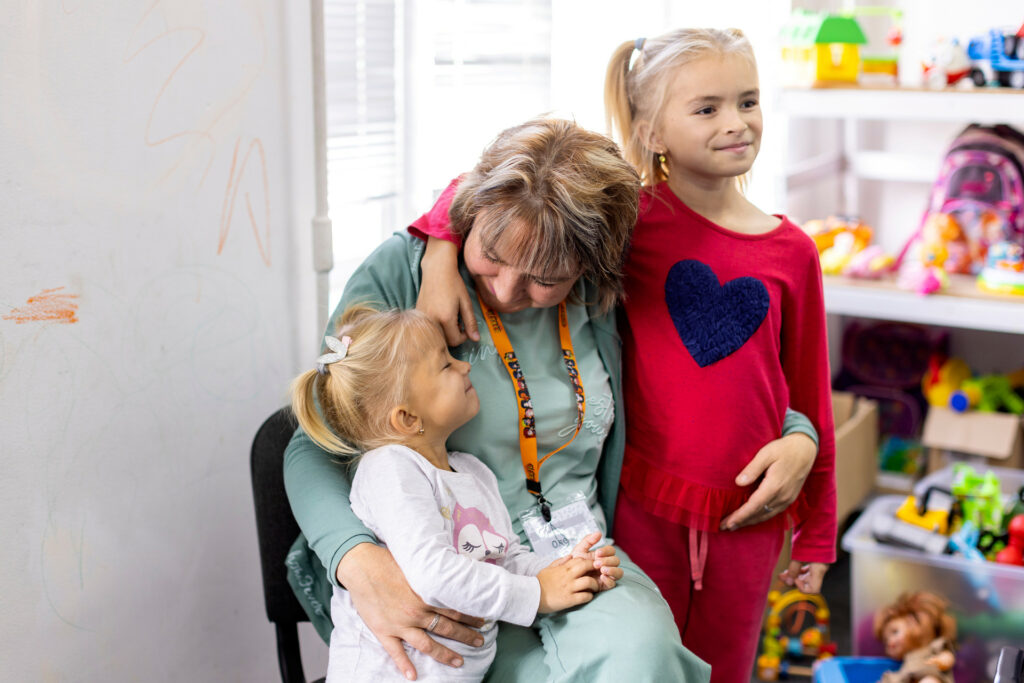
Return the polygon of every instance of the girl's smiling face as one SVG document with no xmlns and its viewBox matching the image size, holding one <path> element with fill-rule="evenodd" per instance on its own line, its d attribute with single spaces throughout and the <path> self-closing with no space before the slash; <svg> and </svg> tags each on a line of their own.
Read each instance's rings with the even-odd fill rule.
<svg viewBox="0 0 1024 683">
<path fill-rule="evenodd" d="M 733 178 L 749 171 L 758 153 L 763 126 L 760 106 L 757 70 L 753 62 L 742 54 L 712 54 L 679 66 L 669 84 L 665 106 L 659 124 L 650 132 L 648 148 L 665 155 L 672 175 L 681 174 L 693 177 Z"/>
<path fill-rule="evenodd" d="M 469 377 L 471 364 L 452 357 L 438 328 L 434 332 L 421 341 L 422 354 L 410 373 L 408 404 L 411 411 L 422 418 L 424 430 L 432 435 L 441 433 L 447 435 L 473 418 L 479 410 L 479 399 Z"/>
</svg>

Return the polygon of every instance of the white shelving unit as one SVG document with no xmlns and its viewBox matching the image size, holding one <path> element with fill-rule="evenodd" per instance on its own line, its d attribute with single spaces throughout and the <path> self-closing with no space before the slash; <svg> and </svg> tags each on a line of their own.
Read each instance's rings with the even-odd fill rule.
<svg viewBox="0 0 1024 683">
<path fill-rule="evenodd" d="M 839 152 L 828 152 L 791 164 L 784 175 L 785 191 L 838 174 L 844 178 L 844 203 L 849 212 L 858 212 L 858 181 L 865 180 L 931 182 L 935 175 L 935 157 L 862 149 L 858 143 L 857 122 L 868 121 L 1018 123 L 1024 122 L 1024 91 L 1007 89 L 935 90 L 874 87 L 786 89 L 780 93 L 778 109 L 789 118 L 835 119 L 843 122 L 843 143 Z M 897 288 L 893 279 L 872 281 L 833 277 L 825 278 L 825 302 L 828 313 L 1024 335 L 1024 297 L 987 295 L 978 291 L 971 276 L 954 277 L 948 290 L 941 294 L 922 296 Z M 945 141 L 937 142 L 936 156 L 941 155 Z"/>
</svg>

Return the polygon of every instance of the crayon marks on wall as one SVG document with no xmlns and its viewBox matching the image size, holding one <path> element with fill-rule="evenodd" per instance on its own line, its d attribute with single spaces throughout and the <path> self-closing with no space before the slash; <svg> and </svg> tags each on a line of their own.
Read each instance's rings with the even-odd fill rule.
<svg viewBox="0 0 1024 683">
<path fill-rule="evenodd" d="M 18 324 L 38 322 L 52 322 L 66 324 L 78 323 L 77 311 L 78 305 L 76 301 L 79 295 L 63 291 L 64 287 L 43 290 L 39 293 L 28 298 L 25 305 L 16 307 L 9 313 L 3 316 L 3 320 L 11 320 Z"/>
</svg>

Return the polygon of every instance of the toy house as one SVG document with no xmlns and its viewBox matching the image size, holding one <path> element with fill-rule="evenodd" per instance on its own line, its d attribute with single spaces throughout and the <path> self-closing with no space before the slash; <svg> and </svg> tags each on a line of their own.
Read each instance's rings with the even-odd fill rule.
<svg viewBox="0 0 1024 683">
<path fill-rule="evenodd" d="M 857 82 L 860 69 L 860 46 L 866 44 L 867 40 L 855 17 L 805 11 L 796 11 L 781 33 L 783 70 L 785 84 L 795 86 L 811 86 Z"/>
</svg>

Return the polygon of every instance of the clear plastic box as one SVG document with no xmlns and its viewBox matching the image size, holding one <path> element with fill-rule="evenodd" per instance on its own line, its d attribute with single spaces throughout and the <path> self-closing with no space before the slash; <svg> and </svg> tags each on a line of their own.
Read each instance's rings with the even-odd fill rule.
<svg viewBox="0 0 1024 683">
<path fill-rule="evenodd" d="M 974 562 L 955 555 L 929 555 L 917 550 L 876 542 L 871 534 L 872 519 L 878 515 L 892 516 L 903 501 L 904 496 L 883 496 L 874 500 L 843 536 L 842 547 L 851 554 L 851 632 L 854 655 L 881 656 L 883 652 L 873 633 L 873 615 L 879 609 L 892 602 L 904 591 L 929 590 L 948 599 L 958 623 L 958 643 L 957 664 L 954 670 L 956 683 L 991 683 L 1002 646 L 1024 647 L 1024 568 L 987 562 Z M 990 469 L 999 477 L 1003 493 L 1012 497 L 1024 482 L 1024 470 L 975 467 L 980 474 Z M 931 474 L 914 488 L 920 492 L 931 485 L 948 487 L 952 480 L 952 467 Z"/>
</svg>

